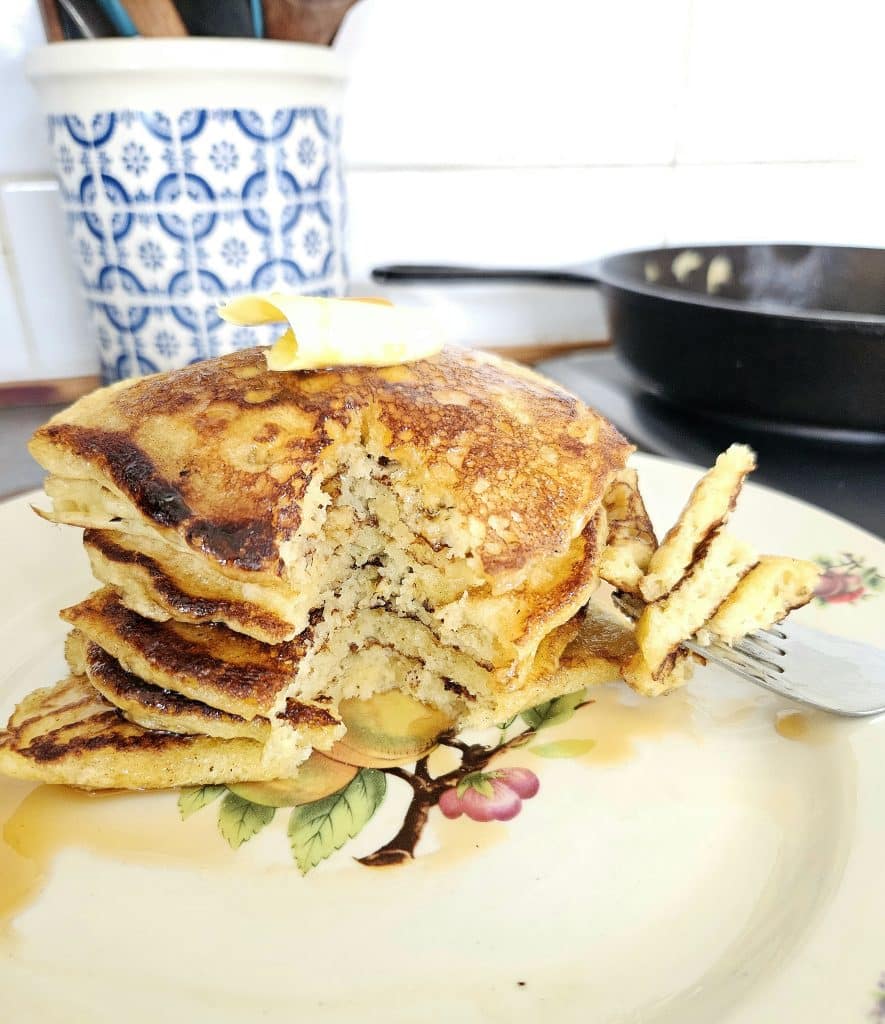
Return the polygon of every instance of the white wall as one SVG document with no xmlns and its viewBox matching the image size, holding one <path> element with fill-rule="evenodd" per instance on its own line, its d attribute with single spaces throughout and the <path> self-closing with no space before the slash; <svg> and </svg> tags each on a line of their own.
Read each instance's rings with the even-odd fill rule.
<svg viewBox="0 0 885 1024">
<path fill-rule="evenodd" d="M 615 249 L 668 242 L 767 239 L 885 245 L 885 204 L 882 199 L 883 139 L 878 47 L 885 25 L 880 0 L 741 0 L 468 0 L 363 0 L 350 14 L 336 44 L 353 71 L 345 125 L 350 207 L 350 257 L 354 279 L 365 280 L 372 265 L 386 261 L 447 260 L 547 265 L 581 260 Z M 34 0 L 5 0 L 0 18 L 0 236 L 0 379 L 29 379 L 91 373 L 97 364 L 67 260 L 62 224 L 35 98 L 21 72 L 22 55 L 43 38 Z"/>
</svg>

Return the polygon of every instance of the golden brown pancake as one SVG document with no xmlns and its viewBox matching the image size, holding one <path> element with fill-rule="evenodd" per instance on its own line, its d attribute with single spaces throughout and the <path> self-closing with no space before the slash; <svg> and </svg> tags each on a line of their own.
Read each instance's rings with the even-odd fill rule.
<svg viewBox="0 0 885 1024">
<path fill-rule="evenodd" d="M 86 396 L 38 430 L 31 443 L 32 454 L 51 474 L 97 482 L 128 503 L 159 532 L 211 559 L 232 574 L 280 575 L 286 562 L 285 547 L 302 524 L 308 488 L 344 442 L 359 438 L 374 457 L 397 461 L 418 478 L 427 514 L 452 504 L 468 527 L 473 552 L 489 578 L 516 577 L 539 556 L 561 551 L 583 528 L 631 448 L 609 423 L 559 387 L 517 365 L 466 350 L 450 349 L 435 357 L 405 366 L 284 373 L 268 371 L 263 350 L 254 348 L 159 375 L 128 381 Z"/>
<path fill-rule="evenodd" d="M 61 612 L 62 617 L 139 679 L 224 712 L 249 720 L 259 717 L 268 718 L 290 684 L 306 648 L 306 638 L 271 647 L 217 625 L 196 626 L 172 621 L 160 623 L 140 617 L 123 606 L 112 589 L 106 588 L 95 593 L 84 601 Z"/>
<path fill-rule="evenodd" d="M 487 725 L 522 709 L 563 684 L 552 681 L 559 657 L 575 634 L 574 618 L 597 587 L 597 566 L 609 532 L 603 498 L 631 448 L 608 423 L 556 386 L 511 363 L 456 349 L 408 366 L 271 374 L 262 351 L 253 349 L 152 378 L 131 381 L 88 396 L 37 432 L 30 447 L 50 473 L 46 488 L 54 503 L 49 518 L 86 527 L 85 543 L 95 575 L 110 585 L 62 614 L 88 641 L 82 666 L 100 690 L 132 718 L 153 727 L 259 738 L 299 706 L 334 715 L 338 702 L 394 688 L 405 690 L 468 725 Z"/>
<path fill-rule="evenodd" d="M 340 732 L 335 715 L 339 701 L 398 688 L 450 713 L 468 727 L 490 726 L 533 703 L 558 667 L 559 656 L 579 629 L 584 618 L 578 616 L 547 634 L 520 686 L 508 691 L 490 690 L 491 673 L 467 655 L 439 645 L 421 624 L 381 609 L 364 608 L 350 621 L 349 628 L 332 633 L 323 649 L 314 651 L 302 676 L 303 649 L 293 644 L 265 645 L 220 626 L 197 627 L 172 621 L 145 620 L 124 606 L 111 588 L 105 588 L 60 614 L 75 628 L 65 648 L 71 670 L 86 673 L 97 690 L 135 721 L 147 727 L 266 740 L 270 719 L 300 725 L 312 712 L 318 716 L 311 742 L 325 750 Z"/>
<path fill-rule="evenodd" d="M 755 567 L 746 574 L 708 622 L 704 628 L 705 640 L 717 639 L 731 645 L 750 632 L 768 627 L 783 620 L 790 612 L 809 603 L 820 575 L 820 568 L 812 562 L 780 556 L 763 556 Z"/>
<path fill-rule="evenodd" d="M 601 499 L 631 448 L 606 421 L 553 384 L 514 364 L 455 349 L 407 366 L 286 373 L 268 372 L 263 350 L 244 351 L 164 375 L 129 382 L 86 397 L 37 432 L 30 448 L 50 472 L 51 519 L 89 527 L 87 545 L 96 575 L 117 588 L 128 607 L 151 619 L 173 618 L 196 624 L 215 620 L 269 643 L 297 637 L 317 610 L 349 616 L 360 603 L 373 603 L 423 623 L 441 642 L 491 666 L 500 686 L 518 686 L 544 636 L 573 616 L 592 594 L 602 541 Z"/>
<path fill-rule="evenodd" d="M 283 612 L 276 614 L 267 607 L 249 600 L 246 595 L 247 585 L 219 574 L 200 573 L 199 556 L 178 553 L 178 563 L 191 562 L 192 572 L 175 568 L 174 560 L 167 559 L 164 566 L 157 556 L 163 557 L 162 543 L 144 535 L 132 535 L 113 530 L 86 529 L 82 538 L 96 579 L 115 587 L 128 607 L 146 617 L 162 621 L 170 618 L 195 624 L 219 623 L 268 643 L 280 643 L 290 637 L 292 626 Z M 273 595 L 267 594 L 264 603 L 273 602 Z"/>
<path fill-rule="evenodd" d="M 697 555 L 695 561 L 676 587 L 661 599 L 645 607 L 636 624 L 635 634 L 638 646 L 652 676 L 657 676 L 669 657 L 675 654 L 683 641 L 692 637 L 709 621 L 743 578 L 759 559 L 752 547 L 720 528 Z"/>
<path fill-rule="evenodd" d="M 297 757 L 269 758 L 263 745 L 249 739 L 220 739 L 147 730 L 127 720 L 121 711 L 103 699 L 83 676 L 71 676 L 54 686 L 32 692 L 16 708 L 5 731 L 0 732 L 0 774 L 46 783 L 59 783 L 93 789 L 156 789 L 183 786 L 272 780 L 289 776 L 310 751 L 305 747 Z"/>
<path fill-rule="evenodd" d="M 686 684 L 692 678 L 694 667 L 703 661 L 684 648 L 678 648 L 666 656 L 655 672 L 652 672 L 642 653 L 638 650 L 622 664 L 623 678 L 630 687 L 647 697 L 657 697 L 668 693 Z"/>
<path fill-rule="evenodd" d="M 75 630 L 69 636 L 66 646 L 66 657 L 73 673 L 81 666 L 90 683 L 109 702 L 120 709 L 129 720 L 146 728 L 183 734 L 205 735 L 225 739 L 246 738 L 265 743 L 270 739 L 271 727 L 268 718 L 258 717 L 248 720 L 153 685 L 124 670 L 108 653 Z M 341 723 L 324 708 L 289 700 L 280 719 L 297 732 L 297 740 L 316 749 L 328 749 L 344 730 Z"/>
</svg>

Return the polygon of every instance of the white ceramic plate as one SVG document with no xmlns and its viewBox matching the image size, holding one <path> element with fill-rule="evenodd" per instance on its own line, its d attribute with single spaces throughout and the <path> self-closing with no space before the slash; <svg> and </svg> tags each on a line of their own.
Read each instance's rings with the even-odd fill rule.
<svg viewBox="0 0 885 1024">
<path fill-rule="evenodd" d="M 387 776 L 387 797 L 357 837 L 303 877 L 289 850 L 287 808 L 234 851 L 218 833 L 222 797 L 181 822 L 174 794 L 90 797 L 0 782 L 0 887 L 8 910 L 0 944 L 0 990 L 5 1019 L 56 1021 L 225 1021 L 397 1022 L 636 1021 L 681 1024 L 866 1021 L 885 1010 L 879 974 L 885 967 L 885 724 L 796 716 L 776 697 L 705 668 L 685 691 L 657 701 L 639 700 L 619 684 L 599 689 L 594 702 L 491 761 L 491 768 L 526 767 L 540 778 L 540 790 L 511 821 L 448 820 L 431 807 L 414 862 L 373 869 L 354 860 L 384 845 L 399 828 L 412 791 L 405 779 Z M 76 530 L 52 528 L 32 515 L 24 498 L 0 507 L 0 544 L 7 583 L 0 597 L 0 640 L 5 658 L 0 695 L 3 719 L 20 696 L 63 675 L 61 606 L 81 599 L 91 586 Z M 761 487 L 746 487 L 733 528 L 766 551 L 830 559 L 825 597 L 799 613 L 804 621 L 838 633 L 881 644 L 885 607 L 885 544 L 840 520 Z M 673 521 L 699 471 L 661 460 L 636 457 L 643 489 L 659 527 Z"/>
</svg>

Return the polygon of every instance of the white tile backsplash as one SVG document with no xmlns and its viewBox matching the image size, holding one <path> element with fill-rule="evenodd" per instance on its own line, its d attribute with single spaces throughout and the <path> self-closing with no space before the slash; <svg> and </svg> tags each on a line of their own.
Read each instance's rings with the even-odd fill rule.
<svg viewBox="0 0 885 1024">
<path fill-rule="evenodd" d="M 838 5 L 792 0 L 693 0 L 684 96 L 682 101 L 677 162 L 853 161 L 865 154 L 878 114 L 871 104 L 882 88 L 878 56 L 870 48 L 882 39 L 882 4 L 871 0 L 842 0 Z"/>
<path fill-rule="evenodd" d="M 45 123 L 40 112 L 35 92 L 25 78 L 23 69 L 25 55 L 36 46 L 45 42 L 37 0 L 2 0 L 2 12 L 0 16 L 0 144 L 0 177 L 45 173 L 50 167 L 50 162 Z"/>
<path fill-rule="evenodd" d="M 32 376 L 33 362 L 19 313 L 12 275 L 5 253 L 0 248 L 0 326 L 0 382 L 7 380 L 24 380 Z"/>
<path fill-rule="evenodd" d="M 674 155 L 676 115 L 683 79 L 683 52 L 688 23 L 689 0 L 620 0 L 616 3 L 548 1 L 541 6 L 512 0 L 368 0 L 354 10 L 335 44 L 350 64 L 351 85 L 346 113 L 345 156 L 351 166 L 576 166 L 669 163 Z"/>
<path fill-rule="evenodd" d="M 874 0 L 844 0 L 838 6 L 791 0 L 649 0 L 549 0 L 543 5 L 514 0 L 362 0 L 349 14 L 335 44 L 350 65 L 352 80 L 344 119 L 350 207 L 350 265 L 357 288 L 364 289 L 370 267 L 384 262 L 449 261 L 543 266 L 579 262 L 608 251 L 672 241 L 810 240 L 885 246 L 885 216 L 879 195 L 885 146 L 872 105 L 878 101 L 876 47 L 885 29 L 885 5 Z M 35 0 L 6 0 L 0 22 L 0 315 L 5 329 L 0 354 L 0 379 L 34 379 L 96 372 L 95 346 L 75 282 L 36 95 L 23 77 L 23 55 L 43 39 Z M 599 313 L 569 292 L 542 323 L 517 304 L 505 311 L 492 295 L 483 308 L 496 309 L 497 326 L 465 324 L 453 298 L 439 306 L 461 337 L 566 340 L 600 333 Z"/>
<path fill-rule="evenodd" d="M 350 203 L 350 261 L 354 278 L 365 277 L 372 265 L 391 262 L 448 262 L 526 266 L 545 266 L 579 262 L 615 249 L 659 244 L 665 235 L 672 169 L 661 167 L 584 168 L 409 171 L 352 171 L 347 178 Z"/>
<path fill-rule="evenodd" d="M 865 167 L 833 164 L 680 167 L 674 168 L 666 231 L 667 242 L 767 241 L 804 242 L 885 246 L 885 208 L 881 201 L 881 175 Z"/>
<path fill-rule="evenodd" d="M 30 341 L 33 354 L 31 378 L 49 378 L 90 375 L 98 372 L 97 350 L 87 327 L 85 307 L 80 295 L 69 251 L 57 186 L 52 181 L 30 181 L 4 184 L 0 189 L 0 202 L 9 246 L 14 253 L 21 289 L 21 312 Z"/>
</svg>

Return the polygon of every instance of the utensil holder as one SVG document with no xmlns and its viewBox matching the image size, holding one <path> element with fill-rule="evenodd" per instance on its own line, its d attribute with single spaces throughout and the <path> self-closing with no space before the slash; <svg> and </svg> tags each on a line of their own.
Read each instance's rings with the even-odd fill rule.
<svg viewBox="0 0 885 1024">
<path fill-rule="evenodd" d="M 34 51 L 27 66 L 46 112 L 68 232 L 106 382 L 170 369 L 272 338 L 280 331 L 272 327 L 260 332 L 225 324 L 215 312 L 218 301 L 248 292 L 278 290 L 311 295 L 340 295 L 346 291 L 345 200 L 340 154 L 341 106 L 345 77 L 336 55 L 326 47 L 261 40 L 193 39 L 114 39 L 56 44 Z"/>
</svg>

